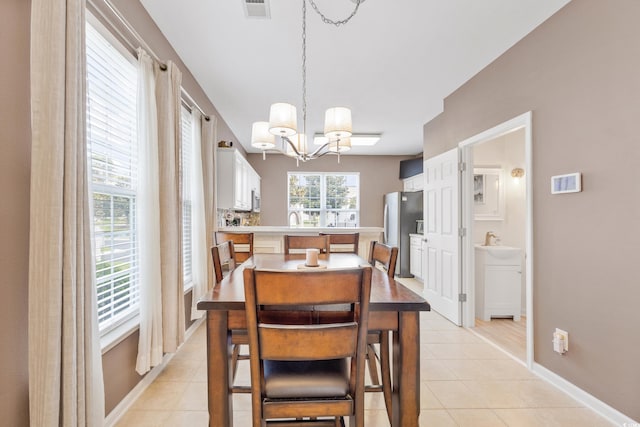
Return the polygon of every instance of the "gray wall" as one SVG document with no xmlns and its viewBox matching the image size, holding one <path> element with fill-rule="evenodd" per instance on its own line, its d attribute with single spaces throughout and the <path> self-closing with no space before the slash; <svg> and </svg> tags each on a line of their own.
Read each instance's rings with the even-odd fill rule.
<svg viewBox="0 0 640 427">
<path fill-rule="evenodd" d="M 640 147 L 637 124 L 640 117 L 640 36 L 640 3 L 636 0 L 579 0 L 570 3 L 446 99 L 443 113 L 424 126 L 424 156 L 429 157 L 456 146 L 458 142 L 527 111 L 533 111 L 533 228 L 535 361 L 630 417 L 640 421 L 640 309 L 640 289 L 636 267 L 640 251 L 640 189 L 637 175 Z M 550 176 L 570 172 L 583 172 L 583 192 L 574 194 L 550 195 Z M 551 339 L 555 326 L 567 330 L 570 337 L 570 350 L 564 357 L 552 352 Z"/>
<path fill-rule="evenodd" d="M 360 172 L 360 226 L 367 227 L 383 227 L 383 195 L 388 192 L 401 191 L 403 186 L 402 182 L 399 178 L 399 162 L 412 156 L 341 156 L 341 164 L 337 163 L 337 156 L 327 156 L 301 164 L 298 168 L 295 161 L 289 157 L 275 154 L 267 155 L 267 159 L 263 161 L 261 154 L 250 154 L 246 157 L 252 166 L 261 177 L 261 202 L 260 225 L 267 226 L 279 226 L 288 225 L 287 208 L 287 172 Z"/>
</svg>

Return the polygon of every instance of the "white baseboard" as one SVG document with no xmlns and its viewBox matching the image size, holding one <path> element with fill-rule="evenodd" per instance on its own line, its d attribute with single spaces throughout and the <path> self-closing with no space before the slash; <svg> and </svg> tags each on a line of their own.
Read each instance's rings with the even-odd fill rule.
<svg viewBox="0 0 640 427">
<path fill-rule="evenodd" d="M 120 419 L 142 394 L 153 382 L 164 369 L 168 363 L 176 353 L 168 353 L 165 354 L 161 363 L 150 370 L 105 418 L 104 423 L 104 427 L 114 427 Z M 204 320 L 207 316 L 204 316 L 197 320 L 189 327 L 185 333 L 185 344 Z"/>
<path fill-rule="evenodd" d="M 570 396 L 585 406 L 594 411 L 609 421 L 616 426 L 627 426 L 631 427 L 640 425 L 639 421 L 635 421 L 588 393 L 568 381 L 562 377 L 539 364 L 534 363 L 532 372 L 545 380 Z"/>
</svg>

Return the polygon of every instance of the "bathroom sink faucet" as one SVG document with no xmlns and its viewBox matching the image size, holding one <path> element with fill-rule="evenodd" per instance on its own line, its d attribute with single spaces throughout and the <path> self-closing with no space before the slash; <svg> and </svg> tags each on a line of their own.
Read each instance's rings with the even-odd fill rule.
<svg viewBox="0 0 640 427">
<path fill-rule="evenodd" d="M 488 231 L 486 234 L 485 239 L 484 246 L 490 246 L 495 245 L 496 241 L 498 240 L 498 236 L 493 232 L 492 231 Z M 495 240 L 493 241 L 492 242 L 492 237 Z"/>
</svg>

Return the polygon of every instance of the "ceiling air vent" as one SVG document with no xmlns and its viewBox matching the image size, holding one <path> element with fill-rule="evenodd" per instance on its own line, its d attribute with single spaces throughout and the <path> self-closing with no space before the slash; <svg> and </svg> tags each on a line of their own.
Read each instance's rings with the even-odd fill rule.
<svg viewBox="0 0 640 427">
<path fill-rule="evenodd" d="M 242 0 L 244 7 L 245 12 L 245 16 L 249 18 L 270 18 L 270 11 L 269 0 Z"/>
</svg>

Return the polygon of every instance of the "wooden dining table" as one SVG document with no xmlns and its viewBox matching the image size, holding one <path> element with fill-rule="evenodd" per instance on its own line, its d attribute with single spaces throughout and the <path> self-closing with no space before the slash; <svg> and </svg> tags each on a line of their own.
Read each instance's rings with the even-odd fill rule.
<svg viewBox="0 0 640 427">
<path fill-rule="evenodd" d="M 234 270 L 197 302 L 197 309 L 206 310 L 207 346 L 208 405 L 210 427 L 233 427 L 233 405 L 232 401 L 233 371 L 231 364 L 232 347 L 231 340 L 232 331 L 246 330 L 243 271 L 246 266 L 254 266 L 258 269 L 285 270 L 304 268 L 305 254 L 254 254 Z M 384 271 L 373 268 L 370 304 L 369 327 L 370 331 L 385 330 L 392 331 L 392 427 L 417 427 L 420 410 L 420 350 L 419 311 L 430 311 L 430 305 L 425 299 L 398 282 L 389 278 Z M 355 254 L 334 253 L 320 255 L 319 268 L 334 269 L 355 267 L 368 264 L 366 260 Z"/>
</svg>

